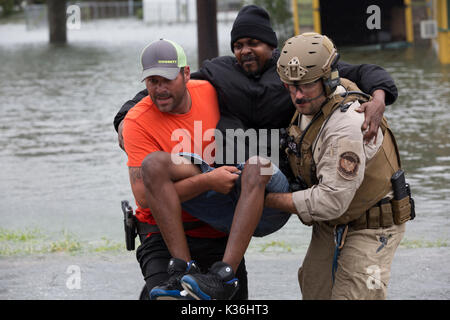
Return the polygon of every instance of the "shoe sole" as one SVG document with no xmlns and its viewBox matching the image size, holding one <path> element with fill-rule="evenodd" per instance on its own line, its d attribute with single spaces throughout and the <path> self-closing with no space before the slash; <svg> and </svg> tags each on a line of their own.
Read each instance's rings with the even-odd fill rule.
<svg viewBox="0 0 450 320">
<path fill-rule="evenodd" d="M 159 296 L 153 299 L 154 300 L 165 300 L 165 301 L 169 300 L 173 301 L 174 300 L 185 300 L 183 299 L 182 299 L 170 296 Z"/>
<path fill-rule="evenodd" d="M 189 294 L 183 295 L 171 295 L 167 294 L 167 291 L 159 290 L 151 290 L 154 291 L 150 293 L 150 300 L 192 300 Z"/>
<path fill-rule="evenodd" d="M 193 297 L 197 300 L 212 300 L 211 297 L 202 292 L 198 285 L 193 278 L 187 275 L 182 278 L 180 282 L 183 288 Z"/>
</svg>

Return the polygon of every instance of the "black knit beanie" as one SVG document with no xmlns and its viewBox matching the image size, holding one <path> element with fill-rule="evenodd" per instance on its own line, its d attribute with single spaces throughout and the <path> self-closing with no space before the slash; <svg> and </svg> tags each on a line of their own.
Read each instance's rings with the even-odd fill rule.
<svg viewBox="0 0 450 320">
<path fill-rule="evenodd" d="M 271 26 L 270 19 L 268 12 L 262 8 L 255 5 L 249 5 L 242 8 L 239 12 L 234 22 L 231 32 L 231 50 L 234 52 L 233 46 L 234 42 L 241 38 L 246 38 L 246 37 L 260 40 L 271 46 L 276 48 L 278 45 L 277 37 Z"/>
</svg>

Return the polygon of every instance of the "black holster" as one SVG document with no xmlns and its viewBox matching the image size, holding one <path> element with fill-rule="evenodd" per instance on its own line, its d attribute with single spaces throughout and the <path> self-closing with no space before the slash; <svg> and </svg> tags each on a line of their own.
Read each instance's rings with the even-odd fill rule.
<svg viewBox="0 0 450 320">
<path fill-rule="evenodd" d="M 141 244 L 149 233 L 155 233 L 160 232 L 159 227 L 156 225 L 141 222 L 134 216 L 133 209 L 127 200 L 121 201 L 121 205 L 124 216 L 124 225 L 125 235 L 126 249 L 129 251 L 135 250 L 135 240 L 137 235 L 139 234 L 141 242 Z M 206 223 L 202 221 L 198 220 L 196 221 L 183 222 L 183 227 L 185 231 L 195 229 L 206 225 Z"/>
<path fill-rule="evenodd" d="M 135 239 L 137 235 L 136 224 L 136 219 L 134 216 L 132 207 L 130 206 L 128 201 L 124 199 L 121 203 L 122 210 L 124 215 L 124 225 L 125 235 L 126 249 L 129 251 L 135 250 Z"/>
<path fill-rule="evenodd" d="M 395 224 L 401 224 L 409 220 L 413 220 L 415 217 L 415 206 L 413 198 L 411 197 L 411 193 L 410 184 L 406 183 L 405 178 L 404 171 L 400 169 L 392 176 L 391 181 L 393 189 L 394 197 L 392 200 L 392 208 L 394 216 L 394 220 Z"/>
</svg>

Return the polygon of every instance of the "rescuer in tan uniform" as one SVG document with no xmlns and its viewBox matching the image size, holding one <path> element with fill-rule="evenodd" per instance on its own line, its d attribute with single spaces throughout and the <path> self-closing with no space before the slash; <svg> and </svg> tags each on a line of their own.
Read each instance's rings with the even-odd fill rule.
<svg viewBox="0 0 450 320">
<path fill-rule="evenodd" d="M 288 154 L 291 168 L 302 190 L 291 193 L 267 195 L 265 205 L 291 212 L 297 213 L 302 222 L 313 227 L 312 239 L 298 276 L 303 299 L 385 299 L 393 256 L 405 232 L 405 221 L 410 219 L 411 210 L 410 197 L 395 201 L 390 177 L 400 169 L 400 160 L 395 140 L 384 118 L 376 137 L 368 144 L 364 143 L 361 128 L 365 116 L 355 111 L 361 103 L 367 101 L 371 97 L 360 92 L 356 85 L 345 79 L 340 79 L 335 66 L 339 56 L 333 44 L 327 37 L 314 33 L 307 33 L 288 39 L 285 43 L 278 61 L 278 74 L 289 91 L 297 111 L 288 130 L 284 149 Z"/>
</svg>

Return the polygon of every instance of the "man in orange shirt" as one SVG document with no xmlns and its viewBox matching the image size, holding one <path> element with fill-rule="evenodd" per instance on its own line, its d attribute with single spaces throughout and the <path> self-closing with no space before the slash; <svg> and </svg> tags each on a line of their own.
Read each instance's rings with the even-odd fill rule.
<svg viewBox="0 0 450 320">
<path fill-rule="evenodd" d="M 208 81 L 190 81 L 190 72 L 183 49 L 174 42 L 162 39 L 152 43 L 143 50 L 141 60 L 144 71 L 143 76 L 149 95 L 136 105 L 126 116 L 123 129 L 124 145 L 127 154 L 131 187 L 138 206 L 136 217 L 141 222 L 154 226 L 154 232 L 150 232 L 137 251 L 137 257 L 146 281 L 146 285 L 153 299 L 184 299 L 179 281 L 183 275 L 207 270 L 215 261 L 221 261 L 224 255 L 241 257 L 239 250 L 245 250 L 246 244 L 242 242 L 240 236 L 248 242 L 254 231 L 264 234 L 275 231 L 287 222 L 289 215 L 271 209 L 263 214 L 262 222 L 257 225 L 262 211 L 264 189 L 270 178 L 275 190 L 286 191 L 288 187 L 287 180 L 278 169 L 273 179 L 269 176 L 261 176 L 257 170 L 261 165 L 250 166 L 243 172 L 242 183 L 246 203 L 236 204 L 244 214 L 236 214 L 240 220 L 234 228 L 233 245 L 227 245 L 227 234 L 230 230 L 234 210 L 239 194 L 234 186 L 241 168 L 223 166 L 214 170 L 209 166 L 214 160 L 214 130 L 219 120 L 218 102 L 215 90 Z M 245 264 L 240 259 L 232 262 L 232 290 L 235 298 L 244 300 L 247 296 Z M 207 224 L 188 214 L 193 211 Z M 189 207 L 188 213 L 181 208 L 181 201 Z M 248 230 L 239 230 L 243 225 L 252 225 Z M 197 167 L 190 162 L 194 159 L 200 160 Z M 187 158 L 174 154 L 184 152 Z M 220 209 L 220 214 L 211 214 Z"/>
</svg>

